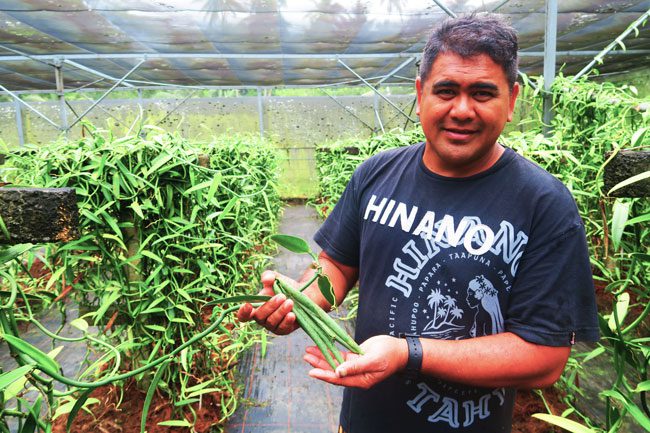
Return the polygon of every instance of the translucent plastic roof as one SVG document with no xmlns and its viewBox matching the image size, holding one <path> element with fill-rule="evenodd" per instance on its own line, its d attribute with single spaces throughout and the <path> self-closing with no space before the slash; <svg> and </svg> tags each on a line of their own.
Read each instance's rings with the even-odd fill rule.
<svg viewBox="0 0 650 433">
<path fill-rule="evenodd" d="M 54 65 L 61 63 L 65 88 L 109 87 L 145 59 L 121 84 L 140 86 L 151 84 L 215 86 L 245 86 L 320 85 L 390 76 L 386 82 L 399 82 L 416 75 L 414 57 L 420 54 L 432 26 L 447 16 L 443 7 L 454 13 L 495 10 L 507 16 L 520 33 L 521 71 L 538 75 L 542 72 L 545 27 L 545 0 L 358 0 L 354 1 L 318 0 L 23 0 L 1 0 L 0 5 L 0 84 L 10 90 L 52 90 L 56 88 Z M 567 72 L 579 70 L 650 7 L 650 1 L 627 0 L 561 0 L 558 5 L 557 36 L 558 67 L 565 63 Z M 603 72 L 647 67 L 650 62 L 650 29 L 646 25 L 637 37 L 631 36 L 625 40 L 628 53 L 610 57 L 599 69 Z"/>
</svg>

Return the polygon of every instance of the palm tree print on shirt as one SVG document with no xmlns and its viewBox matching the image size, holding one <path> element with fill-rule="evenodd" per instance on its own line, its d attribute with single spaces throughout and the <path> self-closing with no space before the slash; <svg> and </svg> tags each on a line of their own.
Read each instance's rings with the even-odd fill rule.
<svg viewBox="0 0 650 433">
<path fill-rule="evenodd" d="M 422 332 L 422 335 L 434 335 L 438 338 L 451 338 L 455 332 L 464 327 L 454 322 L 461 319 L 463 315 L 463 310 L 457 306 L 456 299 L 448 295 L 443 295 L 439 289 L 433 289 L 427 299 L 429 307 L 432 309 L 433 319 L 427 323 Z"/>
</svg>

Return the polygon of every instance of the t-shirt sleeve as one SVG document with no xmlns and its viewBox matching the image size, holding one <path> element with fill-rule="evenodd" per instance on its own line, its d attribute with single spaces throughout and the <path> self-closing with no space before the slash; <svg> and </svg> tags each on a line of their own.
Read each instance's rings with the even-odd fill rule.
<svg viewBox="0 0 650 433">
<path fill-rule="evenodd" d="M 355 267 L 359 267 L 359 244 L 360 240 L 359 227 L 359 199 L 357 196 L 357 189 L 361 170 L 357 169 L 348 183 L 341 197 L 332 211 L 323 224 L 313 237 L 316 242 L 330 257 L 342 264 Z"/>
<path fill-rule="evenodd" d="M 512 289 L 507 310 L 505 325 L 506 330 L 516 334 L 525 340 L 533 343 L 550 346 L 568 346 L 577 341 L 597 341 L 599 337 L 597 314 L 589 256 L 583 224 L 579 222 L 565 232 L 522 257 Z"/>
</svg>

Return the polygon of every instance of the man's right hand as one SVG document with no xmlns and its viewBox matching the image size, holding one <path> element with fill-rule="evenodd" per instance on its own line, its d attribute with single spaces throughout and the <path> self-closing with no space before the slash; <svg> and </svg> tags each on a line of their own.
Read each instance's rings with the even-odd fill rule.
<svg viewBox="0 0 650 433">
<path fill-rule="evenodd" d="M 296 283 L 284 276 L 272 271 L 265 271 L 261 276 L 261 281 L 263 285 L 263 289 L 258 294 L 263 295 L 274 296 L 272 298 L 260 306 L 256 308 L 249 303 L 242 305 L 236 314 L 239 321 L 245 322 L 253 320 L 261 326 L 278 335 L 286 335 L 298 328 L 295 314 L 292 310 L 293 306 L 293 301 L 287 298 L 282 294 L 275 294 L 273 288 L 276 278 L 281 279 L 296 288 Z"/>
</svg>

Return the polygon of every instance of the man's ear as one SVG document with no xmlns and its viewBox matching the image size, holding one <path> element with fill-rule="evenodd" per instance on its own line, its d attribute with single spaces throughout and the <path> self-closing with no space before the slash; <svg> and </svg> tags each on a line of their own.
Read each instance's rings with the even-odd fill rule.
<svg viewBox="0 0 650 433">
<path fill-rule="evenodd" d="M 420 75 L 416 79 L 415 83 L 416 89 L 417 102 L 416 109 L 416 115 L 420 116 L 420 104 L 422 93 L 422 86 L 423 86 Z"/>
<path fill-rule="evenodd" d="M 507 118 L 507 121 L 510 122 L 512 121 L 514 111 L 516 103 L 516 100 L 520 90 L 520 86 L 518 82 L 515 82 L 509 96 L 509 110 Z"/>
</svg>

